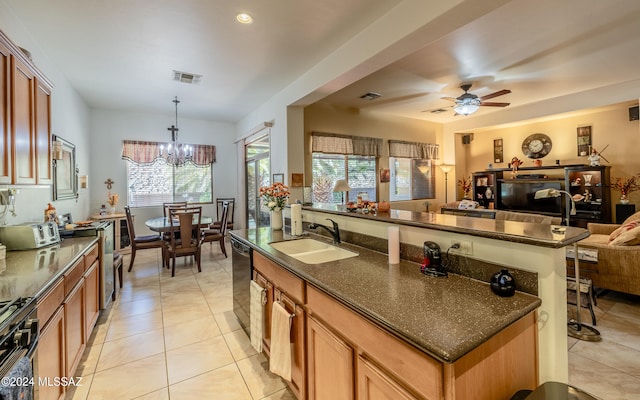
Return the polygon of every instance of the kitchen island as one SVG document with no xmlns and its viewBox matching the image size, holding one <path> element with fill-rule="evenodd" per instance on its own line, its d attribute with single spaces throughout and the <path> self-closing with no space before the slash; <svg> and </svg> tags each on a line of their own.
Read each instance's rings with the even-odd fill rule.
<svg viewBox="0 0 640 400">
<path fill-rule="evenodd" d="M 512 297 L 504 298 L 493 294 L 488 284 L 453 273 L 444 278 L 429 277 L 421 273 L 419 264 L 403 260 L 397 265 L 388 264 L 386 254 L 346 243 L 339 246 L 355 252 L 357 257 L 319 264 L 306 264 L 273 248 L 269 243 L 295 239 L 285 232 L 263 228 L 231 231 L 232 238 L 253 247 L 254 279 L 263 287 L 270 288 L 268 296 L 285 298 L 293 317 L 292 336 L 299 340 L 306 335 L 307 345 L 294 352 L 294 362 L 300 371 L 298 380 L 292 379 L 294 392 L 303 399 L 305 385 L 298 382 L 308 368 L 308 399 L 323 397 L 328 387 L 341 389 L 330 393 L 333 398 L 349 398 L 351 375 L 368 371 L 368 376 L 352 378 L 356 385 L 379 387 L 381 382 L 371 382 L 372 377 L 380 377 L 386 388 L 395 387 L 390 398 L 471 398 L 484 399 L 506 398 L 521 388 L 534 388 L 538 384 L 535 310 L 542 303 L 538 297 L 519 292 Z M 348 364 L 351 358 L 359 367 L 332 365 L 332 360 L 344 360 Z M 503 362 L 517 369 L 506 376 L 499 371 Z M 481 390 L 473 386 L 478 378 L 489 386 Z M 336 349 L 346 349 L 347 354 L 326 357 Z M 315 235 L 306 235 L 322 242 L 328 239 Z M 328 371 L 343 371 L 328 379 Z M 366 392 L 370 390 L 363 387 L 356 390 Z M 417 392 L 417 397 L 405 394 Z"/>
</svg>

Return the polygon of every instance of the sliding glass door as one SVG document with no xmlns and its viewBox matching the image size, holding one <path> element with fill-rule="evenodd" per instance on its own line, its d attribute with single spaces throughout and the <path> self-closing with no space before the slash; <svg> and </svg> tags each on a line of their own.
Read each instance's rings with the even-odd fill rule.
<svg viewBox="0 0 640 400">
<path fill-rule="evenodd" d="M 245 169 L 246 173 L 245 180 L 246 184 L 247 202 L 246 206 L 247 212 L 247 228 L 257 228 L 265 226 L 269 226 L 269 214 L 267 208 L 261 208 L 259 193 L 259 188 L 270 184 L 270 164 L 269 141 L 269 135 L 267 134 L 255 139 L 245 145 Z"/>
</svg>

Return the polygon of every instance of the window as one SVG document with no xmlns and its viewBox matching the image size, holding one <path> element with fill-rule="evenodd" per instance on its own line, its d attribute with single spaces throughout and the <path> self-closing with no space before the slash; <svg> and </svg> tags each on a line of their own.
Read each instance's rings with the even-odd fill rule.
<svg viewBox="0 0 640 400">
<path fill-rule="evenodd" d="M 346 201 L 355 201 L 358 195 L 361 194 L 371 201 L 376 201 L 376 157 L 372 156 L 364 156 L 317 153 L 314 152 L 312 156 L 313 196 L 313 201 L 320 203 L 341 203 L 343 193 L 333 193 L 333 188 L 337 180 L 342 179 L 346 179 L 352 190 L 347 195 Z"/>
<path fill-rule="evenodd" d="M 184 201 L 191 203 L 211 203 L 213 198 L 212 187 L 213 178 L 212 163 L 204 167 L 189 163 L 179 167 L 174 167 L 159 159 L 149 164 L 140 164 L 127 160 L 127 197 L 128 205 L 132 207 L 158 206 L 165 202 Z"/>
<path fill-rule="evenodd" d="M 391 178 L 390 183 L 390 201 L 411 200 L 429 198 L 435 198 L 435 175 L 432 169 L 433 164 L 431 160 L 393 157 L 390 157 L 389 161 Z"/>
</svg>

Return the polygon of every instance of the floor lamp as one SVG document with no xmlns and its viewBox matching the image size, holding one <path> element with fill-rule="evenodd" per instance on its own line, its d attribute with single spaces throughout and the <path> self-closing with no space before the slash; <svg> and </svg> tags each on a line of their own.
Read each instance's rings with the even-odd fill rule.
<svg viewBox="0 0 640 400">
<path fill-rule="evenodd" d="M 453 166 L 454 165 L 443 164 L 438 165 L 443 172 L 445 176 L 445 204 L 448 203 L 448 173 L 452 170 Z"/>
<path fill-rule="evenodd" d="M 578 243 L 574 241 L 574 266 L 576 285 L 576 320 L 570 320 L 568 323 L 568 335 L 577 339 L 587 341 L 601 341 L 600 332 L 596 329 L 581 322 L 581 291 Z M 563 194 L 567 195 L 571 203 L 571 208 L 566 217 L 566 226 L 569 227 L 569 215 L 576 215 L 576 211 L 575 202 L 569 192 L 555 189 L 544 189 L 536 192 L 533 199 L 538 199 L 558 197 Z"/>
</svg>

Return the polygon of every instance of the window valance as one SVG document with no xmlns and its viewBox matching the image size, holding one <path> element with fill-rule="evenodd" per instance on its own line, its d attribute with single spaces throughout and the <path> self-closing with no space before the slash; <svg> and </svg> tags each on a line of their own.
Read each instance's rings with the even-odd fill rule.
<svg viewBox="0 0 640 400">
<path fill-rule="evenodd" d="M 439 144 L 432 144 L 416 142 L 399 141 L 395 140 L 389 140 L 389 156 L 392 157 L 404 158 L 421 159 L 439 159 Z"/>
<path fill-rule="evenodd" d="M 140 164 L 150 164 L 160 158 L 160 146 L 167 147 L 168 143 L 144 141 L 123 140 L 122 158 Z M 216 153 L 215 146 L 211 145 L 189 145 L 193 147 L 193 161 L 196 166 L 208 166 L 216 161 Z"/>
<path fill-rule="evenodd" d="M 346 135 L 317 132 L 312 132 L 312 152 L 318 152 L 330 154 L 348 154 L 381 157 L 382 143 L 382 139 L 367 137 Z"/>
</svg>

